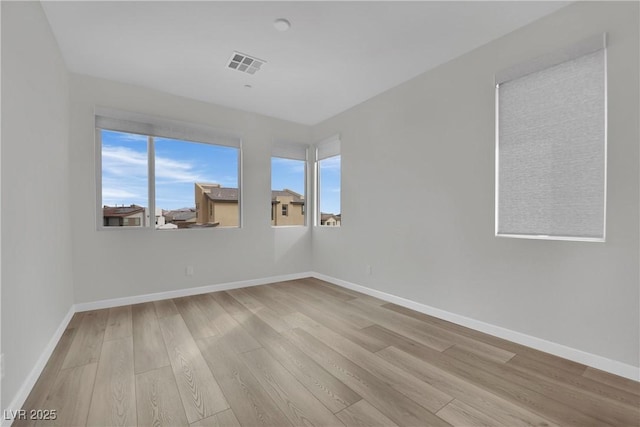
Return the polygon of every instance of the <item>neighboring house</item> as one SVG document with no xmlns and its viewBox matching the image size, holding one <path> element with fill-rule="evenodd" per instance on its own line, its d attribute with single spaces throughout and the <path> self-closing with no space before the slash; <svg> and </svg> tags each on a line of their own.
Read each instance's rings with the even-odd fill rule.
<svg viewBox="0 0 640 427">
<path fill-rule="evenodd" d="M 204 183 L 195 183 L 196 223 L 222 227 L 239 227 L 239 193 L 237 188 L 225 188 L 220 186 L 220 184 Z"/>
<path fill-rule="evenodd" d="M 238 199 L 239 193 L 237 188 L 226 188 L 214 183 L 195 183 L 195 197 L 196 209 L 195 224 L 224 227 L 237 227 L 239 223 L 239 208 Z M 305 203 L 303 196 L 289 189 L 272 191 L 271 206 L 271 225 L 304 225 Z"/>
<path fill-rule="evenodd" d="M 133 204 L 129 206 L 103 206 L 103 226 L 136 226 L 138 227 L 146 225 L 146 208 Z"/>
<path fill-rule="evenodd" d="M 274 226 L 297 225 L 304 225 L 305 221 L 305 201 L 303 196 L 289 189 L 285 189 L 283 190 L 272 190 L 271 213 L 271 225 Z"/>
<path fill-rule="evenodd" d="M 167 224 L 175 225 L 178 228 L 191 228 L 196 222 L 196 210 L 192 208 L 184 208 L 176 210 L 165 211 L 163 215 Z"/>
<path fill-rule="evenodd" d="M 341 224 L 341 214 L 321 213 L 321 225 L 328 226 L 340 226 Z"/>
</svg>

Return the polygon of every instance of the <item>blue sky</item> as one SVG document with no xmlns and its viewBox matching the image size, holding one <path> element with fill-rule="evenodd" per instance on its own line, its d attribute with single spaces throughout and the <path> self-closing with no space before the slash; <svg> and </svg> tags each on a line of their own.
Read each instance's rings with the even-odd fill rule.
<svg viewBox="0 0 640 427">
<path fill-rule="evenodd" d="M 322 160 L 319 162 L 320 198 L 319 204 L 320 206 L 320 212 L 337 214 L 341 213 L 340 198 L 341 186 L 340 182 L 341 176 L 341 156 L 336 156 Z"/>
<path fill-rule="evenodd" d="M 165 209 L 176 209 L 186 207 L 194 207 L 194 182 L 218 183 L 225 187 L 238 187 L 238 150 L 233 148 L 154 137 L 155 145 L 156 206 Z M 147 136 L 102 130 L 102 205 L 148 205 Z M 279 190 L 287 188 L 304 195 L 304 162 L 277 158 L 272 158 L 272 189 Z M 321 169 L 322 178 L 321 205 L 322 212 L 340 213 L 340 178 L 339 159 L 324 159 Z"/>
<path fill-rule="evenodd" d="M 147 137 L 139 135 L 127 134 L 102 130 L 102 205 L 126 205 L 135 204 L 147 207 L 148 200 L 147 171 Z"/>
<path fill-rule="evenodd" d="M 272 175 L 271 176 L 271 190 L 277 190 L 290 189 L 304 196 L 304 187 L 305 181 L 304 177 L 305 169 L 305 162 L 300 160 L 294 160 L 282 158 L 272 157 L 271 164 Z"/>
<path fill-rule="evenodd" d="M 173 140 L 161 138 L 155 138 L 155 144 L 156 206 L 166 209 L 172 209 L 195 206 L 194 193 L 194 186 L 195 182 L 206 183 L 217 183 L 223 187 L 238 188 L 238 150 L 234 148 Z"/>
</svg>

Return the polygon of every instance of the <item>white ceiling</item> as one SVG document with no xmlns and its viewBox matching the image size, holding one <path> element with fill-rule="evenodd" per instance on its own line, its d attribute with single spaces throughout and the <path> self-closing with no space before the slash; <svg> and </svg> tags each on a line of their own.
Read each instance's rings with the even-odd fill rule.
<svg viewBox="0 0 640 427">
<path fill-rule="evenodd" d="M 464 2 L 218 2 L 154 1 L 138 2 L 80 1 L 74 2 L 43 2 L 44 9 L 69 69 L 74 72 L 147 87 L 178 95 L 305 124 L 315 124 L 366 100 L 421 73 L 527 24 L 566 5 L 569 2 L 523 1 L 493 2 L 478 1 Z M 268 61 L 257 74 L 250 75 L 227 68 L 226 64 L 234 50 Z M 293 27 L 283 34 L 273 28 L 275 18 L 287 18 Z"/>
</svg>

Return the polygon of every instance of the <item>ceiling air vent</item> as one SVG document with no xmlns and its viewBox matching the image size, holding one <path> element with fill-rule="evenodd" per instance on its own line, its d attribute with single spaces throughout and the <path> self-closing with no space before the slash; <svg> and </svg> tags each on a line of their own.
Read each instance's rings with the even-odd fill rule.
<svg viewBox="0 0 640 427">
<path fill-rule="evenodd" d="M 229 68 L 234 69 L 238 71 L 250 74 L 255 74 L 261 67 L 266 61 L 238 52 L 234 52 L 229 61 L 228 66 Z"/>
</svg>

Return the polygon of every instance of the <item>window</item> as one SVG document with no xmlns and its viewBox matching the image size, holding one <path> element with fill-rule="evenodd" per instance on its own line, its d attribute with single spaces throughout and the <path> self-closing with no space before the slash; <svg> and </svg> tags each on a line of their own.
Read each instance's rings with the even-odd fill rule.
<svg viewBox="0 0 640 427">
<path fill-rule="evenodd" d="M 307 146 L 299 144 L 278 142 L 273 145 L 271 164 L 271 226 L 304 226 L 306 222 L 304 207 L 306 203 L 306 168 Z"/>
<path fill-rule="evenodd" d="M 124 226 L 165 230 L 181 228 L 240 227 L 240 139 L 222 134 L 205 126 L 172 121 L 106 109 L 96 109 L 96 137 L 100 155 L 99 168 L 99 223 L 106 227 Z"/>
<path fill-rule="evenodd" d="M 340 140 L 337 136 L 321 142 L 317 146 L 316 154 L 317 164 L 317 175 L 316 188 L 318 212 L 318 218 L 315 224 L 323 226 L 337 226 L 341 225 L 341 167 Z"/>
<path fill-rule="evenodd" d="M 564 240 L 605 241 L 606 172 L 606 60 L 605 37 L 597 36 L 560 51 L 496 74 L 496 236 Z"/>
</svg>

